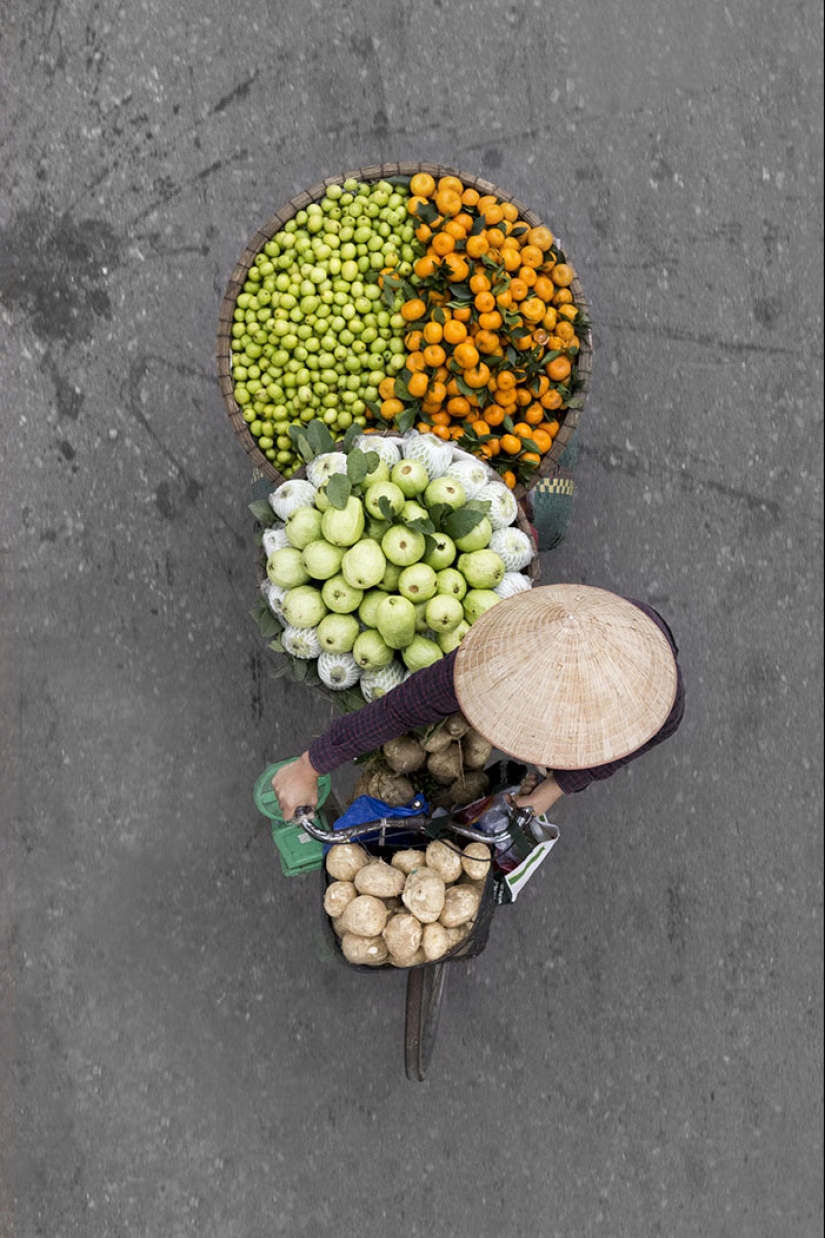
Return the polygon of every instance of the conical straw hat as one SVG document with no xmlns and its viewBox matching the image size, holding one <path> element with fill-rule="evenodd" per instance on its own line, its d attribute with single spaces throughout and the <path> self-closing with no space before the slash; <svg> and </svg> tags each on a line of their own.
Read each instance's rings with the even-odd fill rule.
<svg viewBox="0 0 825 1238">
<path fill-rule="evenodd" d="M 526 762 L 554 769 L 580 769 L 604 764 L 636 751 L 661 728 L 673 705 L 677 684 L 676 664 L 669 642 L 655 623 L 637 606 L 607 591 L 584 585 L 561 584 L 537 587 L 501 601 L 480 616 L 459 645 L 453 678 L 460 708 L 472 726 L 502 752 Z"/>
</svg>

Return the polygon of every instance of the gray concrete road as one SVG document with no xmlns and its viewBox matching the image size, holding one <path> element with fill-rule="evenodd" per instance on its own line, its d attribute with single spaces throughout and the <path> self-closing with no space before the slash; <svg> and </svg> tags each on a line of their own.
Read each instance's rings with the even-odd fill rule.
<svg viewBox="0 0 825 1238">
<path fill-rule="evenodd" d="M 0 269 L 3 394 L 2 1103 L 0 1230 L 4 1238 L 402 1238 L 813 1238 L 822 1228 L 822 761 L 822 8 L 738 0 L 669 4 L 304 0 L 290 4 L 22 3 L 5 11 Z M 213 351 L 220 297 L 245 243 L 277 206 L 326 175 L 382 160 L 441 160 L 502 184 L 550 223 L 576 263 L 593 311 L 596 353 L 570 537 L 542 562 L 545 580 L 584 581 L 651 599 L 674 623 L 688 681 L 687 721 L 676 738 L 626 772 L 560 807 L 562 838 L 542 876 L 496 924 L 488 950 L 455 980 L 431 1082 L 415 1087 L 402 1074 L 403 977 L 350 973 L 322 953 L 316 880 L 284 878 L 250 788 L 267 763 L 301 748 L 331 716 L 303 687 L 270 678 L 271 657 L 252 623 L 250 469 L 222 407 Z"/>
</svg>

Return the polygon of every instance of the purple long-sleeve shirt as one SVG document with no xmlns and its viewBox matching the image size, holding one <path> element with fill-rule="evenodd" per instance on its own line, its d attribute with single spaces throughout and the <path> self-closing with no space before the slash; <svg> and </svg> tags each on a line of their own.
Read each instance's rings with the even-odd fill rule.
<svg viewBox="0 0 825 1238">
<path fill-rule="evenodd" d="M 405 682 L 370 704 L 333 722 L 324 734 L 312 741 L 308 750 L 310 762 L 319 774 L 329 773 L 342 764 L 368 752 L 412 729 L 430 725 L 460 710 L 454 686 L 454 667 L 457 650 L 409 677 Z M 677 658 L 678 650 L 669 627 L 659 614 L 645 603 L 627 598 L 654 621 L 669 641 L 677 668 L 677 689 L 673 706 L 661 729 L 638 750 L 615 761 L 585 769 L 554 771 L 557 784 L 566 795 L 586 789 L 593 781 L 608 778 L 619 769 L 665 740 L 677 730 L 684 714 L 684 684 Z"/>
</svg>

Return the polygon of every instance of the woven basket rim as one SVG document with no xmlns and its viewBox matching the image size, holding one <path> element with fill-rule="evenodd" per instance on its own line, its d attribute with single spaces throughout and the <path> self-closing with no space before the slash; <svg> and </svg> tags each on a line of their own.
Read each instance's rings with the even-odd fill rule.
<svg viewBox="0 0 825 1238">
<path fill-rule="evenodd" d="M 243 418 L 241 409 L 234 398 L 234 387 L 231 372 L 231 331 L 236 300 L 246 279 L 246 274 L 265 244 L 292 218 L 301 210 L 323 198 L 329 185 L 340 185 L 349 179 L 372 181 L 398 176 L 409 178 L 417 172 L 428 172 L 437 179 L 444 175 L 455 175 L 466 185 L 514 204 L 523 218 L 534 227 L 544 223 L 539 215 L 516 197 L 487 179 L 448 165 L 424 162 L 391 162 L 364 166 L 346 172 L 333 174 L 290 199 L 250 238 L 228 280 L 219 310 L 216 354 L 218 381 L 225 408 L 236 436 L 254 465 L 269 479 L 276 482 L 286 480 L 261 450 Z M 580 385 L 577 393 L 582 402 L 579 406 L 565 409 L 559 430 L 550 449 L 526 485 L 519 483 L 513 491 L 520 500 L 540 479 L 557 474 L 560 459 L 578 425 L 589 391 L 592 374 L 593 352 L 592 330 L 589 326 L 581 332 L 577 368 Z M 570 287 L 575 305 L 587 314 L 589 308 L 579 277 L 562 244 L 556 239 L 554 244 L 574 273 Z M 303 464 L 292 476 L 305 477 Z M 389 426 L 382 434 L 392 437 L 393 431 Z"/>
</svg>

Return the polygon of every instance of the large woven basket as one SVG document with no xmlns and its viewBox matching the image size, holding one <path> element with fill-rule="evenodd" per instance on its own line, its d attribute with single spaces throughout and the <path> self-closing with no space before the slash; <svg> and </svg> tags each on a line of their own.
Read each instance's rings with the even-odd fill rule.
<svg viewBox="0 0 825 1238">
<path fill-rule="evenodd" d="M 334 175 L 304 191 L 285 204 L 252 236 L 231 275 L 220 307 L 217 340 L 217 363 L 219 384 L 225 406 L 235 433 L 254 466 L 272 481 L 281 482 L 282 476 L 260 449 L 243 418 L 241 409 L 234 398 L 231 365 L 231 333 L 236 302 L 246 280 L 248 271 L 265 244 L 297 213 L 323 198 L 329 185 L 344 183 L 348 178 L 370 181 L 400 177 L 408 178 L 418 172 L 428 172 L 437 179 L 444 175 L 456 175 L 468 186 L 516 205 L 522 218 L 533 227 L 543 222 L 537 214 L 506 191 L 491 182 L 446 165 L 426 163 L 382 163 Z M 577 364 L 579 380 L 582 385 L 577 393 L 583 403 L 577 407 L 558 411 L 555 415 L 561 423 L 552 446 L 533 475 L 528 486 L 518 485 L 514 492 L 519 499 L 541 478 L 555 475 L 559 461 L 577 426 L 589 388 L 592 369 L 592 333 L 588 327 L 580 333 L 581 344 Z M 570 287 L 575 305 L 586 315 L 587 305 L 579 278 L 576 274 Z M 574 266 L 558 239 L 555 244 L 568 264 Z M 295 475 L 304 475 L 301 468 Z"/>
</svg>

